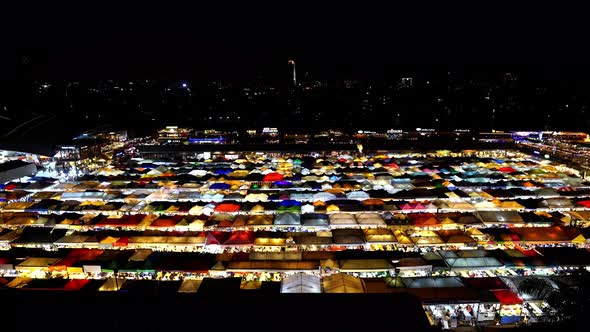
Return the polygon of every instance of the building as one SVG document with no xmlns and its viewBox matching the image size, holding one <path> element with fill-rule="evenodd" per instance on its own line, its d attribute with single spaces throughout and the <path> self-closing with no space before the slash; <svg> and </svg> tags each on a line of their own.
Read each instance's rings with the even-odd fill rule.
<svg viewBox="0 0 590 332">
<path fill-rule="evenodd" d="M 289 69 L 289 82 L 290 86 L 295 87 L 297 86 L 296 71 L 296 65 L 294 60 L 290 60 L 288 61 Z"/>
<path fill-rule="evenodd" d="M 193 132 L 193 128 L 180 128 L 176 126 L 167 126 L 167 127 L 158 131 L 158 138 L 157 138 L 160 143 L 183 143 L 188 141 L 190 136 Z"/>
<path fill-rule="evenodd" d="M 108 148 L 108 142 L 104 139 L 95 138 L 95 139 L 87 138 L 89 139 L 77 139 L 73 140 L 72 144 L 64 145 L 57 145 L 57 151 L 54 157 L 61 161 L 77 161 L 101 156 Z"/>
<path fill-rule="evenodd" d="M 288 63 L 289 72 L 288 89 L 288 100 L 287 98 L 289 108 L 293 109 L 297 107 L 296 103 L 297 93 L 296 94 L 297 89 L 296 66 L 295 61 L 293 60 L 289 60 Z"/>
</svg>

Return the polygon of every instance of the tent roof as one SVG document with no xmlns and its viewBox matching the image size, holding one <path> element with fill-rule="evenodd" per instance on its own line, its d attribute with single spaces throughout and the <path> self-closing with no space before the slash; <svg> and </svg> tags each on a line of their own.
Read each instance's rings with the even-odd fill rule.
<svg viewBox="0 0 590 332">
<path fill-rule="evenodd" d="M 319 277 L 303 273 L 297 273 L 297 274 L 289 276 L 283 279 L 281 283 L 281 293 L 321 293 L 321 282 Z"/>
<path fill-rule="evenodd" d="M 498 290 L 491 290 L 491 291 L 501 304 L 505 305 L 522 304 L 522 299 L 519 298 L 516 294 L 511 291 L 507 289 L 500 289 Z"/>
<path fill-rule="evenodd" d="M 184 279 L 181 285 L 178 290 L 179 293 L 197 293 L 202 281 L 202 279 L 196 279 L 198 280 L 192 279 Z"/>
<path fill-rule="evenodd" d="M 385 259 L 350 259 L 346 260 L 340 260 L 340 271 L 363 271 L 388 270 L 393 268 L 393 265 Z"/>
<path fill-rule="evenodd" d="M 362 279 L 343 273 L 338 273 L 333 275 L 325 277 L 322 281 L 323 289 L 325 293 L 366 293 L 366 287 Z"/>
<path fill-rule="evenodd" d="M 404 282 L 408 288 L 446 288 L 463 287 L 465 286 L 459 277 L 414 277 L 410 278 L 404 278 Z"/>
</svg>

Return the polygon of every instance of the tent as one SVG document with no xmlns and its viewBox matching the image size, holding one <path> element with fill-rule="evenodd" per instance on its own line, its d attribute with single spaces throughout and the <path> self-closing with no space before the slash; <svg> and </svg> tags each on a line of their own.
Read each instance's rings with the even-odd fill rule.
<svg viewBox="0 0 590 332">
<path fill-rule="evenodd" d="M 484 224 L 507 224 L 524 223 L 524 221 L 518 212 L 514 211 L 479 211 L 478 213 L 481 219 Z"/>
<path fill-rule="evenodd" d="M 116 291 L 120 290 L 127 280 L 128 279 L 118 278 L 110 278 L 106 280 L 106 282 L 97 290 L 102 291 Z"/>
<path fill-rule="evenodd" d="M 202 281 L 202 279 L 184 279 L 181 285 L 178 290 L 179 293 L 197 293 Z"/>
<path fill-rule="evenodd" d="M 331 214 L 329 217 L 331 227 L 332 226 L 336 226 L 349 227 L 356 226 L 358 225 L 354 215 L 350 214 L 342 213 L 334 213 L 336 214 Z"/>
<path fill-rule="evenodd" d="M 249 216 L 247 221 L 247 225 L 255 225 L 255 226 L 272 225 L 273 223 L 273 219 L 272 215 L 268 215 L 261 214 L 257 215 L 251 215 Z"/>
<path fill-rule="evenodd" d="M 325 277 L 322 282 L 324 293 L 366 293 L 366 287 L 363 280 L 359 278 L 343 273 L 338 273 L 333 275 Z"/>
<path fill-rule="evenodd" d="M 327 227 L 329 226 L 329 218 L 327 215 L 318 213 L 307 213 L 309 214 L 305 214 L 301 215 L 301 219 L 303 227 L 304 226 Z"/>
<path fill-rule="evenodd" d="M 348 193 L 347 192 L 346 196 L 348 199 L 365 200 L 369 199 L 371 197 L 366 192 L 362 191 L 353 191 Z"/>
<path fill-rule="evenodd" d="M 464 284 L 459 277 L 408 277 L 403 280 L 405 284 L 408 288 L 449 288 L 464 287 Z"/>
<path fill-rule="evenodd" d="M 378 271 L 387 271 L 393 269 L 393 265 L 385 259 L 350 259 L 339 261 L 340 271 L 353 272 Z"/>
<path fill-rule="evenodd" d="M 366 241 L 370 243 L 392 243 L 396 242 L 396 239 L 390 230 L 385 228 L 371 228 L 366 230 L 365 228 L 364 233 Z"/>
<path fill-rule="evenodd" d="M 232 187 L 228 184 L 224 183 L 212 183 L 214 184 L 210 185 L 209 189 L 216 190 L 228 190 Z"/>
<path fill-rule="evenodd" d="M 281 293 L 321 293 L 321 282 L 319 277 L 303 273 L 297 273 L 297 274 L 285 277 L 281 283 Z"/>
<path fill-rule="evenodd" d="M 226 212 L 224 213 L 238 212 L 240 209 L 240 205 L 238 204 L 224 203 L 220 203 L 222 204 L 217 205 L 214 210 L 216 212 Z"/>
<path fill-rule="evenodd" d="M 250 231 L 239 231 L 232 233 L 228 240 L 227 240 L 222 244 L 227 245 L 249 245 L 253 244 L 254 233 Z"/>
<path fill-rule="evenodd" d="M 283 180 L 284 176 L 282 174 L 273 172 L 274 173 L 269 173 L 264 176 L 263 181 L 266 182 L 272 182 L 279 181 Z"/>
<path fill-rule="evenodd" d="M 326 192 L 320 192 L 313 195 L 313 200 L 316 201 L 326 201 L 333 200 L 337 198 L 336 195 Z"/>
<path fill-rule="evenodd" d="M 382 217 L 377 213 L 360 213 L 355 216 L 359 225 L 372 226 L 385 226 L 386 224 Z"/>
<path fill-rule="evenodd" d="M 283 213 L 277 214 L 274 220 L 274 225 L 285 226 L 296 226 L 301 225 L 301 219 L 300 215 L 295 213 L 290 212 L 287 212 Z"/>
<path fill-rule="evenodd" d="M 507 289 L 497 289 L 495 290 L 490 290 L 493 294 L 498 300 L 502 305 L 508 305 L 521 304 L 523 303 L 522 299 L 517 296 L 516 294 L 511 291 Z"/>
</svg>

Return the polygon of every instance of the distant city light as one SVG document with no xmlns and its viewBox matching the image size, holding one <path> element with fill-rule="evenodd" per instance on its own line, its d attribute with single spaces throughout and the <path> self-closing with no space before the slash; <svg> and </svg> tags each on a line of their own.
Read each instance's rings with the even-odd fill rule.
<svg viewBox="0 0 590 332">
<path fill-rule="evenodd" d="M 187 83 L 183 83 L 180 85 L 184 88 L 188 87 L 187 86 Z"/>
</svg>

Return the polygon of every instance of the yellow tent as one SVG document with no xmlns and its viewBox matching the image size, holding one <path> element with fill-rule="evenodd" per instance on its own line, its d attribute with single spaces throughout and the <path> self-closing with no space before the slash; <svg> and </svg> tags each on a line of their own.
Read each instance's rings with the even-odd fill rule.
<svg viewBox="0 0 590 332">
<path fill-rule="evenodd" d="M 328 206 L 327 205 L 326 211 L 329 212 L 338 212 L 340 211 L 338 206 L 333 204 L 332 204 Z"/>
<path fill-rule="evenodd" d="M 286 242 L 287 241 L 283 238 L 269 238 L 266 237 L 262 238 L 256 238 L 254 243 L 255 245 L 264 246 L 284 246 Z"/>
<path fill-rule="evenodd" d="M 586 244 L 586 240 L 582 234 L 580 234 L 572 240 L 571 241 L 572 243 L 577 244 Z"/>
<path fill-rule="evenodd" d="M 79 206 L 101 206 L 106 204 L 106 202 L 102 201 L 85 201 L 81 203 L 80 202 Z"/>
<path fill-rule="evenodd" d="M 398 229 L 395 229 L 394 232 L 393 232 L 399 244 L 413 244 L 412 240 L 402 231 Z"/>
<path fill-rule="evenodd" d="M 247 281 L 249 280 L 242 279 L 240 286 L 240 289 L 243 290 L 255 290 L 260 289 L 261 285 L 262 285 L 262 281 Z"/>
<path fill-rule="evenodd" d="M 518 203 L 514 201 L 504 201 L 498 206 L 505 209 L 523 209 L 524 207 Z"/>
<path fill-rule="evenodd" d="M 108 236 L 99 242 L 102 244 L 112 244 L 118 241 L 120 239 L 115 237 L 109 236 Z"/>
<path fill-rule="evenodd" d="M 322 282 L 323 289 L 325 293 L 366 293 L 366 287 L 364 282 L 362 279 L 343 273 L 339 273 L 329 276 L 325 277 Z"/>
<path fill-rule="evenodd" d="M 250 212 L 253 213 L 263 213 L 265 210 L 263 206 L 259 204 L 255 205 L 255 206 L 251 208 Z"/>
<path fill-rule="evenodd" d="M 31 278 L 21 277 L 16 277 L 16 278 L 12 280 L 7 284 L 6 283 L 6 287 L 13 288 L 21 288 L 25 286 L 26 284 L 32 280 Z"/>
</svg>

